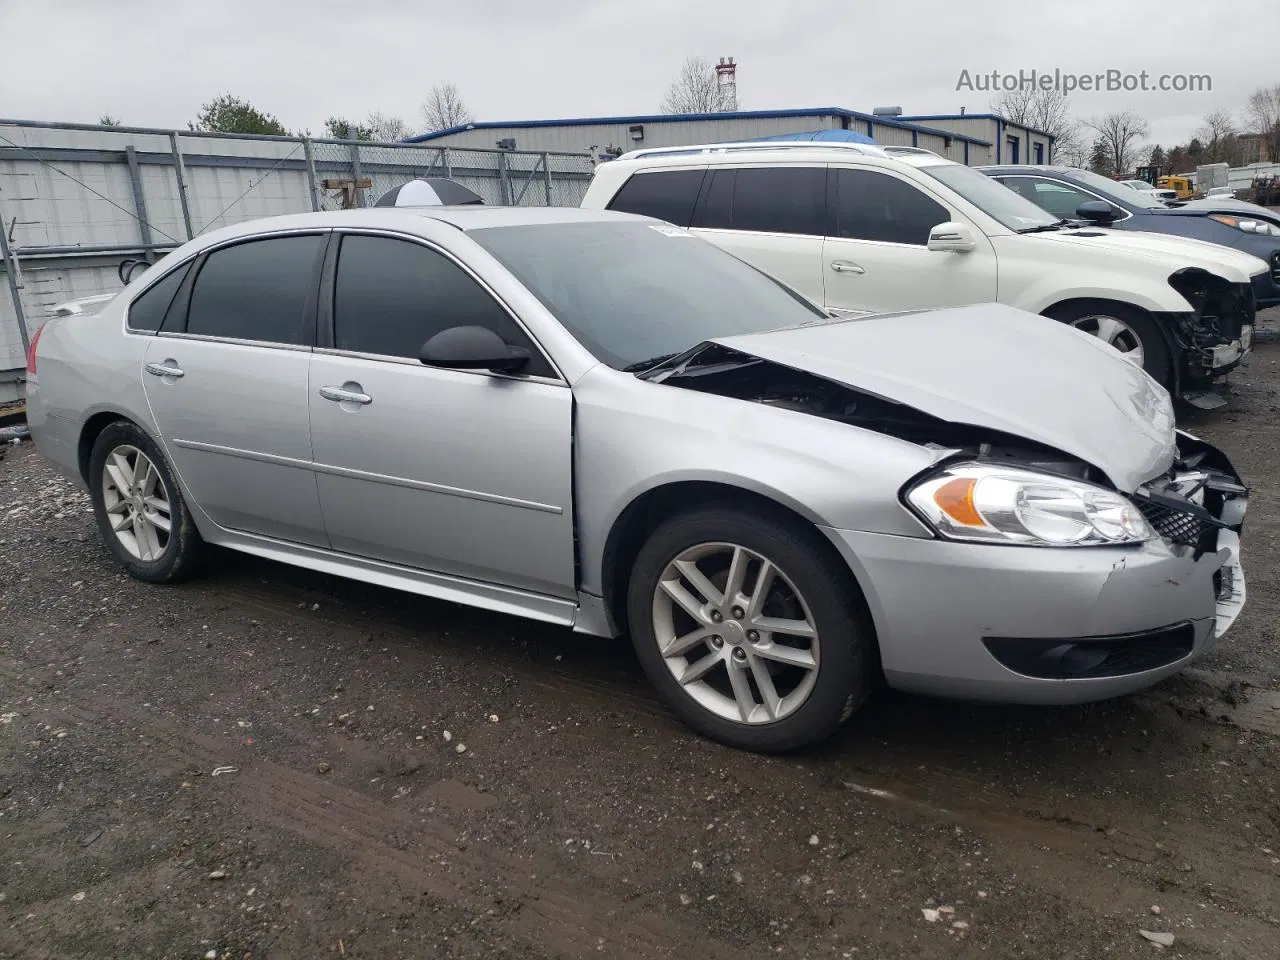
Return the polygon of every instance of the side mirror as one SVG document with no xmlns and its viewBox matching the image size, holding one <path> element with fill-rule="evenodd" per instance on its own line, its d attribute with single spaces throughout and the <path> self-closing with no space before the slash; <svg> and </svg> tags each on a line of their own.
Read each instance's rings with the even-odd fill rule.
<svg viewBox="0 0 1280 960">
<path fill-rule="evenodd" d="M 128 285 L 132 280 L 152 265 L 143 260 L 133 259 L 126 259 L 119 264 L 118 271 L 118 277 L 124 285 Z"/>
<path fill-rule="evenodd" d="M 926 247 L 931 251 L 950 252 L 969 252 L 976 248 L 976 239 L 972 228 L 966 224 L 955 222 L 947 222 L 934 226 L 930 231 Z"/>
<path fill-rule="evenodd" d="M 422 363 L 430 366 L 455 369 L 486 370 L 504 373 L 515 373 L 527 365 L 530 359 L 529 350 L 508 345 L 493 330 L 480 326 L 455 326 L 437 333 L 423 345 L 419 358 Z"/>
<path fill-rule="evenodd" d="M 1076 211 L 1078 217 L 1083 220 L 1098 224 L 1110 223 L 1118 219 L 1121 215 L 1119 210 L 1108 202 L 1099 200 L 1083 202 Z"/>
</svg>

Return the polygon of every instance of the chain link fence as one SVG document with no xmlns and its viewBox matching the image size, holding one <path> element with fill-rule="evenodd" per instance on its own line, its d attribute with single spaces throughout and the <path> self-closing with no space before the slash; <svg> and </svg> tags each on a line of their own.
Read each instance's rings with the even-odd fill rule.
<svg viewBox="0 0 1280 960">
<path fill-rule="evenodd" d="M 416 144 L 217 134 L 200 132 L 0 120 L 0 363 L 0 405 L 19 397 L 28 338 L 61 303 L 82 297 L 116 292 L 121 286 L 116 267 L 129 256 L 153 261 L 187 240 L 211 230 L 252 219 L 287 214 L 372 206 L 385 193 L 417 177 L 438 176 L 454 179 L 492 205 L 579 206 L 595 166 L 588 154 L 522 152 Z"/>
</svg>

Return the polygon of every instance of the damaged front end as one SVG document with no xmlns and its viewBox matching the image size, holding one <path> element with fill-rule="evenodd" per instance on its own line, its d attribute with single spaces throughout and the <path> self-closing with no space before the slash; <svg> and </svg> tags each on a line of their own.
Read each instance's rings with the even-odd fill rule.
<svg viewBox="0 0 1280 960">
<path fill-rule="evenodd" d="M 1157 314 L 1182 359 L 1175 369 L 1176 393 L 1193 405 L 1203 409 L 1217 409 L 1227 402 L 1211 390 L 1213 381 L 1237 367 L 1251 351 L 1256 312 L 1256 300 L 1252 285 L 1245 283 L 1232 283 L 1199 268 L 1190 268 L 1173 273 L 1168 282 L 1192 307 L 1191 312 L 1172 312 Z"/>
</svg>

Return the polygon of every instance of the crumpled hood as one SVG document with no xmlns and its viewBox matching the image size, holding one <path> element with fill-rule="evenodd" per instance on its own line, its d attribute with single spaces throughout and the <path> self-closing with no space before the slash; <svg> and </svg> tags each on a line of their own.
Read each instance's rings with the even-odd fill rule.
<svg viewBox="0 0 1280 960">
<path fill-rule="evenodd" d="M 1083 460 L 1102 471 L 1120 490 L 1131 493 L 1141 484 L 1169 468 L 1176 454 L 1174 410 L 1168 393 L 1141 370 L 1101 340 L 1052 320 L 1002 304 L 991 303 L 949 309 L 875 316 L 716 339 L 723 346 L 915 408 L 946 421 L 997 430 L 1043 444 Z"/>
<path fill-rule="evenodd" d="M 1269 269 L 1265 261 L 1244 252 L 1206 241 L 1173 235 L 1096 227 L 1026 235 L 1021 238 L 1043 243 L 1070 246 L 1091 245 L 1096 252 L 1138 256 L 1169 266 L 1170 271 L 1198 266 L 1233 283 L 1251 283 L 1252 277 Z M 1044 250 L 1046 261 L 1052 258 L 1052 251 Z"/>
</svg>

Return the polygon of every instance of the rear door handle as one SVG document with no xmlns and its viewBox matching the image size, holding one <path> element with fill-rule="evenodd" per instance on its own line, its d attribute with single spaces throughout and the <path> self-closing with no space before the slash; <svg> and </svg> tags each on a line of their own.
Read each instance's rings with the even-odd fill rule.
<svg viewBox="0 0 1280 960">
<path fill-rule="evenodd" d="M 145 371 L 155 376 L 162 377 L 180 378 L 184 376 L 184 372 L 177 364 L 175 360 L 169 359 L 161 363 L 145 363 Z"/>
<path fill-rule="evenodd" d="M 372 403 L 372 397 L 362 392 L 362 388 L 357 384 L 347 384 L 342 387 L 322 386 L 319 390 L 319 394 L 326 399 L 336 402 L 344 402 L 365 405 Z"/>
<path fill-rule="evenodd" d="M 830 263 L 830 267 L 834 272 L 842 273 L 865 274 L 864 268 L 854 262 L 845 260 L 835 260 Z"/>
</svg>

